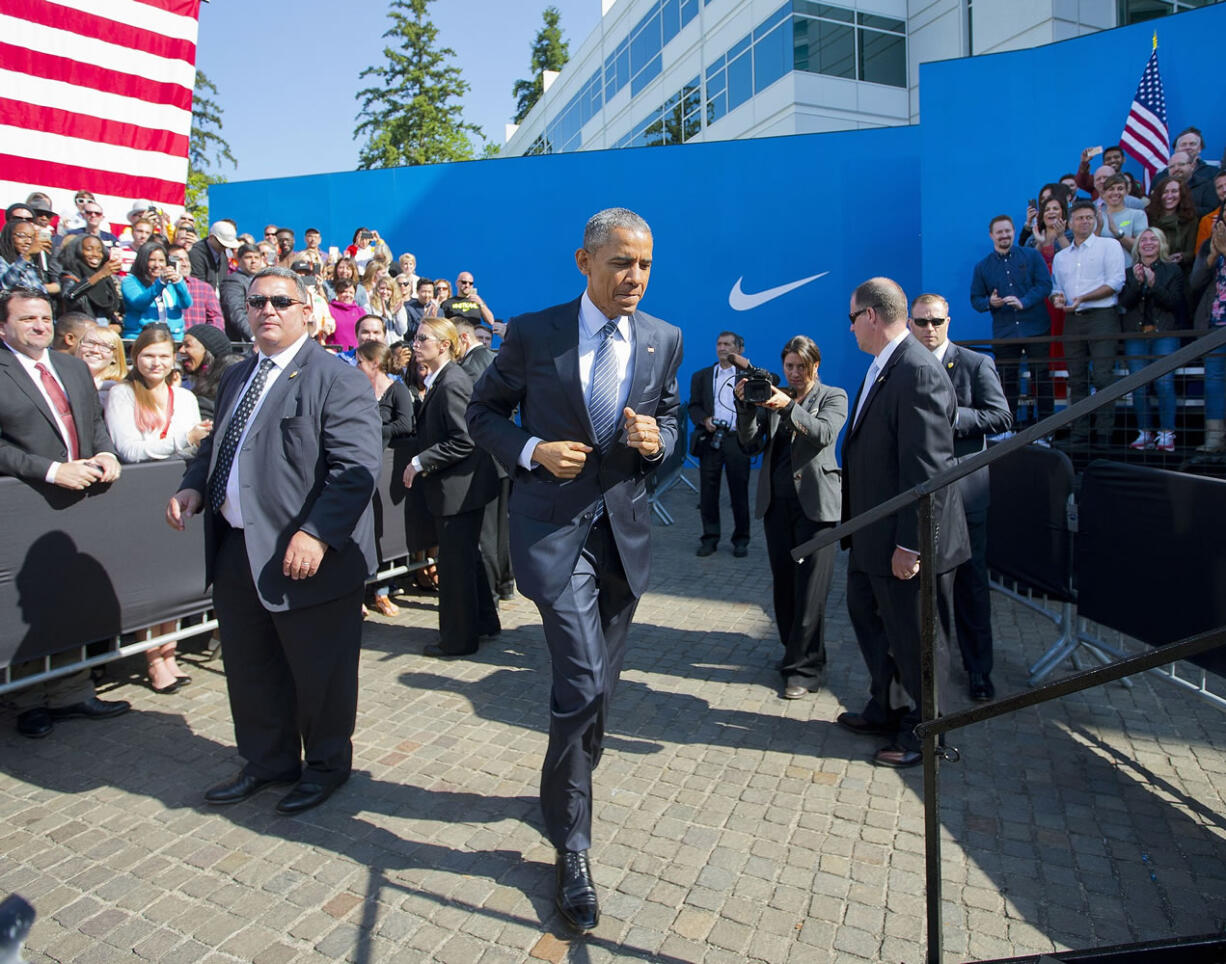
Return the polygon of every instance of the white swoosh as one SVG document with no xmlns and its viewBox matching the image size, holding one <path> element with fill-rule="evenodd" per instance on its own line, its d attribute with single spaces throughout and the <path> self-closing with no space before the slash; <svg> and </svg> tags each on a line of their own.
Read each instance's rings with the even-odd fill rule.
<svg viewBox="0 0 1226 964">
<path fill-rule="evenodd" d="M 829 271 L 825 271 L 818 274 L 752 294 L 743 293 L 741 286 L 743 277 L 737 279 L 730 293 L 728 301 L 731 308 L 737 311 L 747 311 L 762 305 L 826 275 Z"/>
</svg>

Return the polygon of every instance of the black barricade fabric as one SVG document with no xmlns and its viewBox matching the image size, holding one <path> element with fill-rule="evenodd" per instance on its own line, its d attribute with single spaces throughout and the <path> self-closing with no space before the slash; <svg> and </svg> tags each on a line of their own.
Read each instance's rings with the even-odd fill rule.
<svg viewBox="0 0 1226 964">
<path fill-rule="evenodd" d="M 1226 625 L 1226 482 L 1210 478 L 1099 460 L 1088 467 L 1082 479 L 1076 570 L 1079 614 L 1156 647 Z M 1219 648 L 1196 658 L 1198 664 L 1226 676 L 1226 650 Z"/>
<path fill-rule="evenodd" d="M 0 479 L 0 667 L 63 651 L 194 612 L 207 605 L 202 520 L 191 520 L 185 532 L 175 532 L 163 521 L 166 502 L 177 489 L 185 467 L 181 460 L 126 465 L 118 482 L 76 494 L 49 486 L 33 486 L 13 478 Z M 375 498 L 381 560 L 389 560 L 406 555 L 405 509 L 408 501 L 401 479 L 412 449 L 399 447 L 388 450 Z"/>
<path fill-rule="evenodd" d="M 1072 463 L 1063 452 L 1031 444 L 989 466 L 991 499 L 988 529 L 988 564 L 991 569 L 1052 599 L 1066 601 L 1071 599 L 1071 535 L 1067 529 L 1066 507 L 1075 479 Z"/>
</svg>

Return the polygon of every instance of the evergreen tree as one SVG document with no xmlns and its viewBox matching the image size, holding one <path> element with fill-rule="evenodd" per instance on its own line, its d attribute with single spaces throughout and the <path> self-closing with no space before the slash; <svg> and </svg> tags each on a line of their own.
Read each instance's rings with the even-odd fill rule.
<svg viewBox="0 0 1226 964">
<path fill-rule="evenodd" d="M 196 74 L 193 94 L 191 127 L 188 156 L 189 164 L 186 187 L 186 207 L 202 226 L 208 221 L 207 189 L 210 185 L 224 182 L 227 178 L 219 172 L 210 170 L 213 165 L 221 166 L 224 161 L 236 167 L 236 161 L 227 142 L 221 135 L 222 109 L 212 97 L 218 95 L 218 89 L 199 69 Z"/>
<path fill-rule="evenodd" d="M 517 80 L 513 87 L 513 94 L 517 99 L 517 108 L 512 122 L 520 124 L 543 94 L 543 82 L 541 74 L 543 70 L 560 71 L 569 59 L 568 44 L 564 41 L 560 25 L 560 13 L 556 7 L 548 6 L 543 13 L 544 24 L 533 41 L 530 65 L 531 79 Z"/>
<path fill-rule="evenodd" d="M 390 0 L 388 16 L 392 24 L 382 36 L 393 42 L 384 48 L 385 64 L 364 69 L 359 78 L 373 77 L 377 83 L 358 92 L 361 107 L 354 136 L 367 138 L 359 157 L 359 169 L 444 162 L 469 159 L 475 153 L 469 134 L 485 140 L 479 128 L 462 120 L 459 101 L 469 89 L 459 67 L 450 62 L 456 52 L 437 43 L 437 29 L 426 15 L 431 0 Z"/>
</svg>

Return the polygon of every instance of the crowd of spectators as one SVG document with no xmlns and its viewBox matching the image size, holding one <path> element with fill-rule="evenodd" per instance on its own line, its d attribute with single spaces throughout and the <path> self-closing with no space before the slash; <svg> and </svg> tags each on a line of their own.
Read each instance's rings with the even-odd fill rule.
<svg viewBox="0 0 1226 964">
<path fill-rule="evenodd" d="M 1008 213 L 991 218 L 992 251 L 975 266 L 969 290 L 973 307 L 992 316 L 993 338 L 1013 340 L 993 348 L 1011 409 L 1018 411 L 1024 365 L 1030 380 L 1030 417 L 1019 422 L 1039 420 L 1054 410 L 1053 371 L 1067 373 L 1066 396 L 1070 405 L 1113 382 L 1121 360 L 1130 373 L 1179 348 L 1184 337 L 1226 323 L 1226 168 L 1203 160 L 1204 137 L 1195 126 L 1179 132 L 1167 168 L 1156 173 L 1148 191 L 1124 168 L 1124 150 L 1118 146 L 1085 148 L 1076 171 L 1044 184 L 1029 203 L 1020 231 Z M 1156 425 L 1147 386 L 1131 395 L 1138 431 L 1129 448 L 1175 453 L 1178 405 L 1174 374 L 1160 377 L 1154 385 L 1158 406 Z M 1205 430 L 1201 452 L 1226 451 L 1226 353 L 1214 352 L 1204 359 L 1203 391 Z M 1115 412 L 1106 406 L 1073 426 L 1069 440 L 1076 446 L 1114 444 Z"/>
</svg>

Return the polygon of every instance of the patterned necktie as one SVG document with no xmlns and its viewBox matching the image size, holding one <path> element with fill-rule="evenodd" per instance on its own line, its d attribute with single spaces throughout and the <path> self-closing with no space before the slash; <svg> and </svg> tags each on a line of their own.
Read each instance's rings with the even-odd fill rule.
<svg viewBox="0 0 1226 964">
<path fill-rule="evenodd" d="M 79 440 L 74 417 L 67 397 L 63 389 L 43 363 L 36 363 L 35 367 L 39 374 L 42 385 L 50 398 L 63 424 L 67 434 L 66 442 L 70 461 L 76 461 L 79 457 Z"/>
<path fill-rule="evenodd" d="M 208 485 L 209 506 L 219 514 L 226 497 L 226 490 L 230 473 L 245 427 L 258 400 L 274 363 L 271 359 L 266 358 L 261 361 L 256 374 L 234 411 L 222 440 L 214 470 Z"/>
<path fill-rule="evenodd" d="M 607 322 L 598 334 L 601 340 L 595 352 L 592 368 L 589 401 L 589 412 L 598 446 L 602 451 L 607 449 L 617 435 L 618 417 L 619 381 L 616 355 L 613 346 L 613 334 L 617 330 L 618 318 Z"/>
</svg>

